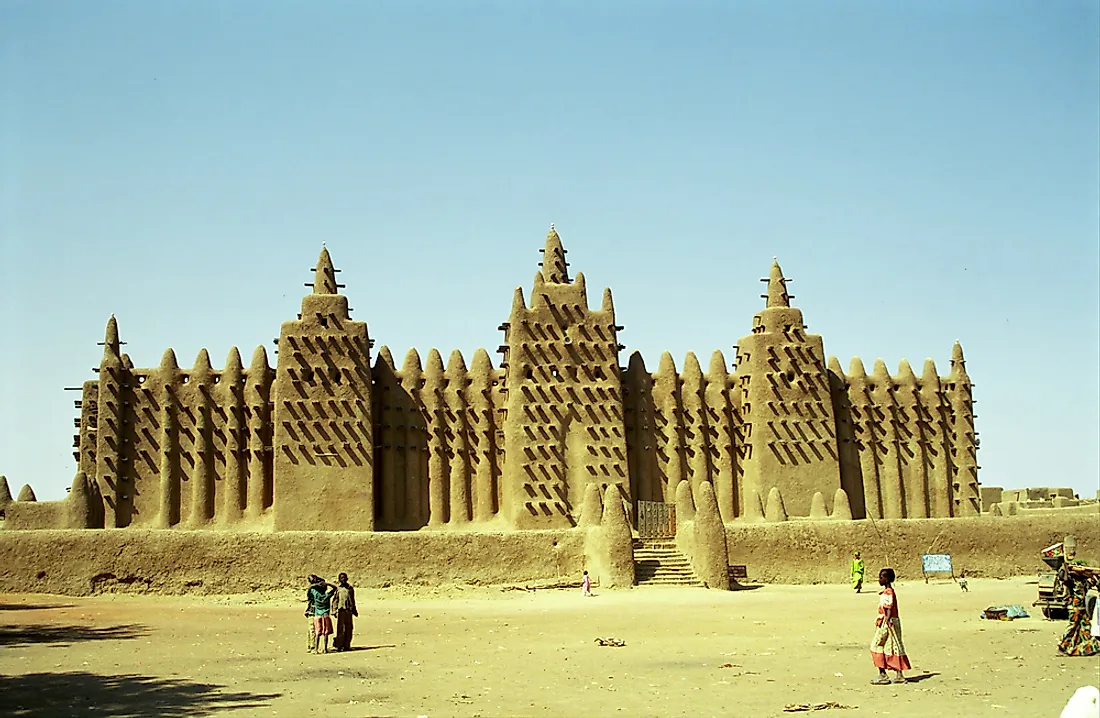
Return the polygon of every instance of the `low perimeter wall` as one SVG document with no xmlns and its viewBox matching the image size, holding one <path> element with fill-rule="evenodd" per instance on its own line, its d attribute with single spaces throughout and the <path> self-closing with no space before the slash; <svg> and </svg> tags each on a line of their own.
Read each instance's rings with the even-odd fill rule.
<svg viewBox="0 0 1100 718">
<path fill-rule="evenodd" d="M 584 534 L 580 531 L 537 531 L 506 533 L 420 532 L 414 533 L 298 532 L 260 533 L 121 529 L 117 530 L 62 530 L 0 531 L 0 591 L 47 593 L 79 596 L 105 592 L 227 594 L 301 586 L 311 572 L 333 580 L 339 571 L 348 571 L 357 587 L 380 587 L 403 584 L 434 585 L 445 583 L 492 584 L 535 582 L 567 576 L 578 577 L 584 569 Z"/>
<path fill-rule="evenodd" d="M 526 583 L 578 578 L 585 567 L 584 531 L 359 533 L 345 532 L 222 533 L 211 531 L 118 530 L 0 530 L 0 591 L 84 595 L 105 592 L 228 594 L 299 586 L 310 572 L 330 577 L 347 570 L 357 586 Z M 1001 578 L 1033 574 L 1043 568 L 1038 551 L 1070 534 L 1077 536 L 1079 557 L 1100 565 L 1100 512 L 1032 516 L 870 521 L 793 521 L 769 524 L 726 524 L 729 563 L 747 565 L 750 583 L 846 583 L 852 551 L 861 550 L 866 561 L 868 582 L 873 585 L 879 568 L 891 564 L 903 580 L 920 580 L 920 553 L 951 553 L 955 568 L 977 577 Z"/>
<path fill-rule="evenodd" d="M 1039 551 L 1074 534 L 1078 542 L 1077 557 L 1100 566 L 1100 510 L 1089 513 L 1050 513 L 1044 516 L 978 517 L 939 519 L 865 520 L 837 522 L 803 521 L 751 525 L 726 524 L 730 565 L 746 564 L 750 582 L 791 583 L 841 583 L 849 580 L 849 567 L 854 550 L 861 550 L 866 566 L 865 582 L 875 587 L 879 568 L 893 566 L 900 580 L 922 580 L 920 554 L 925 553 L 950 553 L 955 574 L 964 569 L 968 576 L 998 578 L 1034 574 L 1045 568 Z"/>
</svg>

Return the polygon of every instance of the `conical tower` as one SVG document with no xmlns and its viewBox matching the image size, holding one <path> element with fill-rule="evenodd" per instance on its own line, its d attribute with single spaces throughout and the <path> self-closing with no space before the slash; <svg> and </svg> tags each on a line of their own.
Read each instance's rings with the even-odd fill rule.
<svg viewBox="0 0 1100 718">
<path fill-rule="evenodd" d="M 778 489 L 787 512 L 793 516 L 809 516 L 813 494 L 820 492 L 826 497 L 833 497 L 840 487 L 840 470 L 836 438 L 836 423 L 821 336 L 807 333 L 801 310 L 790 306 L 787 283 L 779 264 L 775 260 L 766 279 L 765 308 L 754 317 L 752 333 L 738 341 L 738 374 L 749 378 L 742 388 L 743 429 L 750 449 L 745 455 L 743 480 L 746 491 L 754 491 L 763 498 Z"/>
<path fill-rule="evenodd" d="M 133 488 L 129 457 L 123 455 L 125 445 L 123 440 L 129 428 L 130 417 L 126 407 L 124 393 L 129 382 L 129 373 L 122 358 L 117 321 L 113 313 L 107 324 L 103 345 L 104 350 L 99 369 L 97 410 L 95 479 L 105 500 L 106 526 L 111 528 L 128 526 L 132 515 Z"/>
<path fill-rule="evenodd" d="M 347 298 L 338 292 L 343 286 L 335 281 L 335 270 L 328 250 L 323 248 L 315 268 L 311 293 L 303 297 L 300 319 L 283 323 L 279 340 L 279 360 L 273 389 L 274 411 L 274 522 L 276 530 L 374 530 L 374 459 L 370 357 L 371 342 L 366 323 L 350 320 Z"/>
<path fill-rule="evenodd" d="M 624 498 L 629 498 L 618 342 L 613 303 L 609 292 L 604 293 L 600 309 L 589 309 L 583 273 L 571 281 L 560 237 L 551 224 L 528 308 L 519 289 L 514 294 L 511 316 L 504 326 L 505 408 L 505 460 L 502 475 L 502 511 L 516 528 L 569 527 L 578 520 L 587 484 L 595 482 L 601 486 L 618 485 Z"/>
</svg>

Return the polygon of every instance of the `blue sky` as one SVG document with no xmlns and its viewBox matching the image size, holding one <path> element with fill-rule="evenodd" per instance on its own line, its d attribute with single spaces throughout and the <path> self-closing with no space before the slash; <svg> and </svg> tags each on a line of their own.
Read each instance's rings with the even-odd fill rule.
<svg viewBox="0 0 1100 718">
<path fill-rule="evenodd" d="M 59 498 L 72 479 L 73 392 L 61 391 L 95 375 L 105 321 L 113 311 L 135 364 L 154 367 L 170 345 L 186 367 L 205 346 L 220 367 L 230 347 L 272 346 L 282 320 L 294 318 L 322 241 L 327 241 L 359 319 L 400 359 L 407 350 L 496 348 L 517 284 L 529 291 L 548 224 L 556 222 L 575 270 L 585 271 L 592 303 L 611 285 L 628 353 L 639 349 L 654 370 L 662 351 L 706 357 L 748 333 L 771 258 L 778 255 L 809 325 L 846 369 L 851 356 L 920 365 L 929 356 L 946 375 L 952 342 L 961 339 L 976 388 L 982 483 L 1007 487 L 1066 485 L 1093 496 L 1098 478 L 1098 373 L 1100 11 L 1096 2 L 471 2 L 0 2 L 0 469 L 14 490 L 30 481 L 41 498 Z"/>
</svg>

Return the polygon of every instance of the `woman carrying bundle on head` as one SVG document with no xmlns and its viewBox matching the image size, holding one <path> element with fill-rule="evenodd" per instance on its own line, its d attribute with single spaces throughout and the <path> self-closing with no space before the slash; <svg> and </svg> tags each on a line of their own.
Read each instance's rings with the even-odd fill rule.
<svg viewBox="0 0 1100 718">
<path fill-rule="evenodd" d="M 883 588 L 880 594 L 876 631 L 870 649 L 874 663 L 880 673 L 871 683 L 877 685 L 908 682 L 902 672 L 910 669 L 911 665 L 903 645 L 897 598 L 893 586 L 896 577 L 893 568 L 883 568 L 879 574 L 879 583 Z M 893 681 L 888 677 L 887 670 L 892 670 L 895 674 Z"/>
<path fill-rule="evenodd" d="M 1100 590 L 1100 570 L 1084 566 L 1066 564 L 1063 582 L 1068 600 L 1069 624 L 1058 645 L 1058 651 L 1064 655 L 1075 656 L 1091 656 L 1100 654 L 1100 631 L 1093 624 L 1100 599 L 1093 599 L 1091 607 L 1089 600 L 1090 589 Z"/>
</svg>

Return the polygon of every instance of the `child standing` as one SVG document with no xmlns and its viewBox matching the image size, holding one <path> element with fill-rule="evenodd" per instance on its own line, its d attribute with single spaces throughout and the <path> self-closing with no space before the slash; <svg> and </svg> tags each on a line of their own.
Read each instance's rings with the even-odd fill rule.
<svg viewBox="0 0 1100 718">
<path fill-rule="evenodd" d="M 591 579 L 587 570 L 585 570 L 583 574 L 582 585 L 582 596 L 589 597 L 593 596 L 591 589 Z"/>
<path fill-rule="evenodd" d="M 332 606 L 336 614 L 336 629 L 333 646 L 337 652 L 350 650 L 353 628 L 353 616 L 358 616 L 354 594 L 354 588 L 349 584 L 347 573 L 340 573 L 338 577 L 338 584 L 336 588 Z"/>
<path fill-rule="evenodd" d="M 322 580 L 317 583 L 312 584 L 309 590 L 310 599 L 313 606 L 313 626 L 316 639 L 315 649 L 317 653 L 328 653 L 329 637 L 334 632 L 330 614 L 331 610 L 331 601 L 336 591 L 336 587 Z"/>
<path fill-rule="evenodd" d="M 308 620 L 308 632 L 307 653 L 314 653 L 316 649 L 316 634 L 314 626 L 314 616 L 315 608 L 312 587 L 317 584 L 324 584 L 323 579 L 315 575 L 310 575 L 307 580 L 309 585 L 307 589 L 305 616 Z"/>
</svg>

